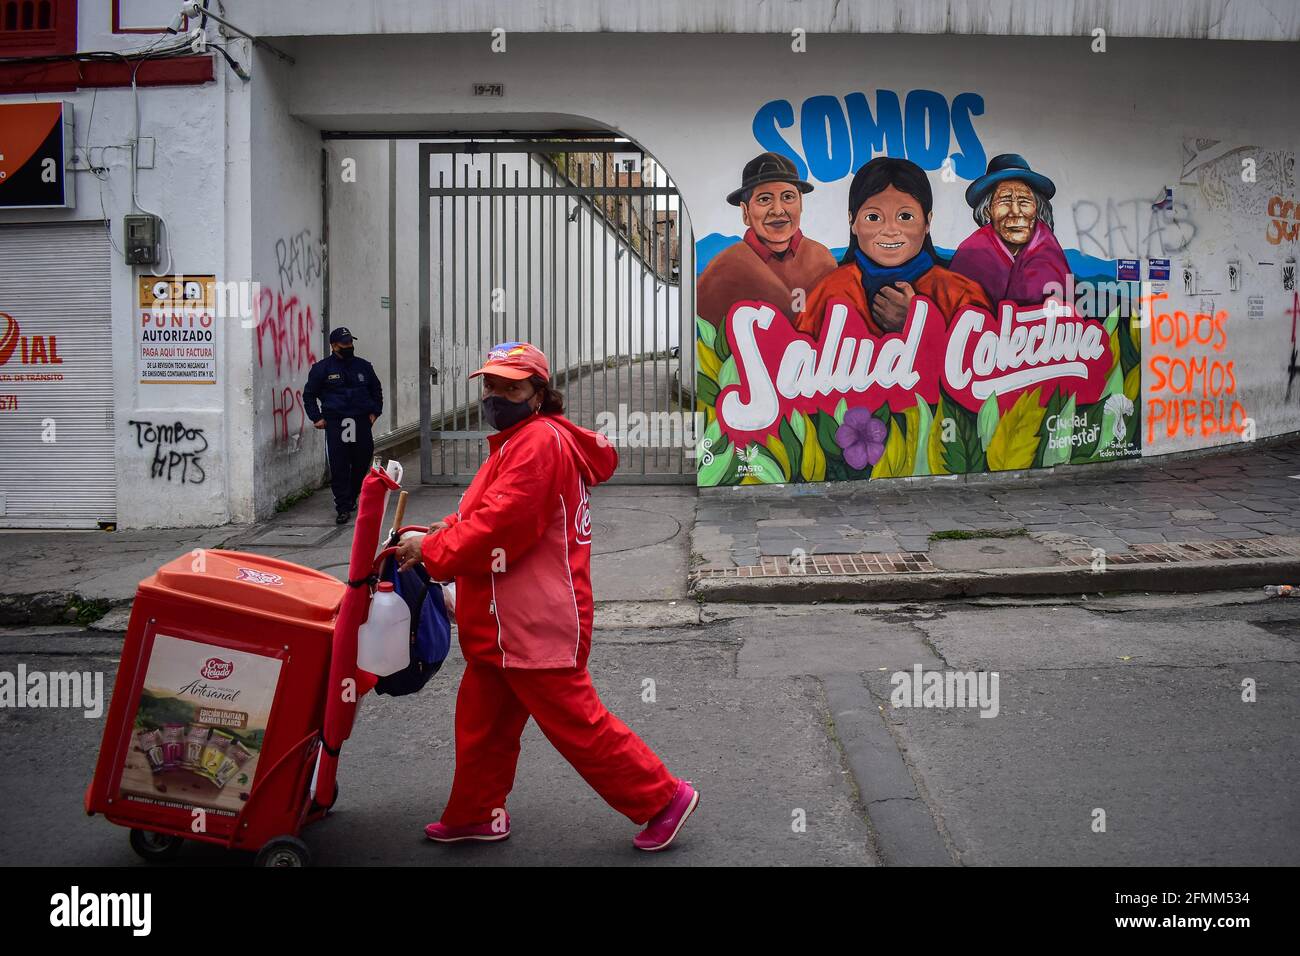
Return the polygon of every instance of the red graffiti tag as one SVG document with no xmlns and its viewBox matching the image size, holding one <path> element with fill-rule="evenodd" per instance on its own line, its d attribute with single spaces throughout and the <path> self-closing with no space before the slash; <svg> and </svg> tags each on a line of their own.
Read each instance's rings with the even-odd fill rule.
<svg viewBox="0 0 1300 956">
<path fill-rule="evenodd" d="M 296 373 L 307 369 L 318 360 L 314 349 L 315 325 L 311 307 L 301 303 L 297 295 L 283 295 L 262 287 L 259 296 L 259 309 L 260 319 L 257 329 L 258 363 L 260 368 L 265 365 L 264 339 L 270 335 L 277 378 L 285 372 Z"/>
<path fill-rule="evenodd" d="M 302 397 L 302 391 L 287 386 L 281 389 L 272 387 L 273 435 L 277 444 L 289 441 L 291 430 L 291 416 L 297 423 L 296 437 L 300 438 L 304 432 L 307 419 Z"/>
</svg>

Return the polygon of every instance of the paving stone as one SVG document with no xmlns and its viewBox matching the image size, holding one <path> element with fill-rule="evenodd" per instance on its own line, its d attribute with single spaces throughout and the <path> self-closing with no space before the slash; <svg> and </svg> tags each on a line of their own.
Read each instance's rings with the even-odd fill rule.
<svg viewBox="0 0 1300 956">
<path fill-rule="evenodd" d="M 1120 529 L 1115 532 L 1115 536 L 1131 544 L 1162 543 L 1167 540 L 1163 535 L 1153 532 L 1134 529 Z"/>
<path fill-rule="evenodd" d="M 1267 535 L 1289 535 L 1293 533 L 1294 529 L 1282 523 L 1270 521 L 1263 522 L 1248 522 L 1247 527 Z"/>
</svg>

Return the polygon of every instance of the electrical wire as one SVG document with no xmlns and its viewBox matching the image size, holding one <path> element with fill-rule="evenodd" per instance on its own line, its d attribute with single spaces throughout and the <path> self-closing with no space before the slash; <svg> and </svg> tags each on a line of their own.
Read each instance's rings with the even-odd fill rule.
<svg viewBox="0 0 1300 956">
<path fill-rule="evenodd" d="M 74 53 L 23 57 L 0 57 L 0 65 L 20 64 L 39 65 L 70 62 L 134 62 L 131 75 L 133 102 L 133 135 L 128 146 L 108 145 L 100 149 L 130 149 L 131 197 L 133 208 L 158 219 L 163 228 L 167 254 L 167 268 L 160 274 L 150 267 L 150 273 L 156 277 L 169 274 L 174 262 L 169 226 L 165 217 L 142 206 L 138 199 L 138 154 L 140 138 L 140 111 L 137 79 L 140 66 L 146 61 L 184 56 L 192 52 L 192 42 L 188 35 L 165 46 L 160 45 L 176 34 L 164 33 L 142 48 L 119 51 L 82 51 Z M 86 165 L 98 181 L 101 212 L 110 244 L 116 253 L 122 253 L 113 238 L 111 224 L 104 202 L 103 189 L 110 167 L 95 167 L 91 157 L 91 137 L 98 87 L 95 87 L 83 150 Z M 206 33 L 208 0 L 204 0 L 203 12 L 197 29 L 204 32 L 205 46 L 216 49 L 234 73 L 246 82 L 252 78 L 231 55 L 223 44 L 206 42 Z M 75 156 L 76 146 L 74 141 L 73 150 Z"/>
<path fill-rule="evenodd" d="M 169 274 L 174 264 L 170 235 L 170 228 L 165 218 L 161 214 L 152 212 L 139 204 L 137 196 L 138 153 L 140 130 L 140 118 L 138 89 L 136 81 L 136 75 L 143 60 L 139 60 L 132 71 L 132 88 L 134 103 L 134 127 L 132 140 L 131 169 L 131 190 L 133 207 L 158 219 L 162 225 L 166 244 L 168 266 L 162 273 L 156 272 L 151 264 L 149 268 L 151 274 L 156 277 Z"/>
</svg>

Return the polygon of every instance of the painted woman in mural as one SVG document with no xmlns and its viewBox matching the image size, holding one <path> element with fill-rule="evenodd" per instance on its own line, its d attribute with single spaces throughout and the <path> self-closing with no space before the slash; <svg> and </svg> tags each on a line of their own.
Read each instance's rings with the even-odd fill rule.
<svg viewBox="0 0 1300 956">
<path fill-rule="evenodd" d="M 960 244 L 951 262 L 951 269 L 980 283 L 992 303 L 1007 299 L 1023 306 L 1046 301 L 1053 285 L 1059 290 L 1066 288 L 1069 269 L 1063 250 L 1054 235 L 1051 199 L 1056 190 L 1053 181 L 1032 169 L 1019 154 L 1001 154 L 990 159 L 985 175 L 972 182 L 965 194 L 979 228 Z"/>
<path fill-rule="evenodd" d="M 809 290 L 836 267 L 835 259 L 824 245 L 801 234 L 802 195 L 813 190 L 812 184 L 800 179 L 791 159 L 769 151 L 747 162 L 742 173 L 740 187 L 727 195 L 727 202 L 740 208 L 742 219 L 747 228 L 742 240 L 715 256 L 697 282 L 697 315 L 719 329 L 733 305 L 740 300 L 762 300 L 781 310 L 792 323 L 798 311 L 791 306 L 797 289 Z"/>
<path fill-rule="evenodd" d="M 869 331 L 876 335 L 902 330 L 914 296 L 922 294 L 934 302 L 949 324 L 964 307 L 971 306 L 993 311 L 988 297 L 975 281 L 947 269 L 934 248 L 930 235 L 933 201 L 927 174 L 915 163 L 901 158 L 877 157 L 858 169 L 849 190 L 849 244 L 840 266 L 816 285 L 795 325 L 798 330 L 817 338 L 832 301 L 847 301 L 865 318 Z"/>
</svg>

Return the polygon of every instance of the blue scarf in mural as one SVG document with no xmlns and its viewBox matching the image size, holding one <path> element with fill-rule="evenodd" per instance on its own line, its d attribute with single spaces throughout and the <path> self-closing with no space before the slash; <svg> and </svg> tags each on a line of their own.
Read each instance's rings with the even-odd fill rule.
<svg viewBox="0 0 1300 956">
<path fill-rule="evenodd" d="M 856 260 L 862 274 L 861 282 L 867 295 L 867 300 L 870 304 L 881 288 L 896 282 L 906 282 L 910 284 L 930 270 L 935 264 L 933 257 L 923 248 L 916 256 L 901 265 L 894 267 L 885 267 L 874 264 L 859 248 L 854 250 Z"/>
</svg>

